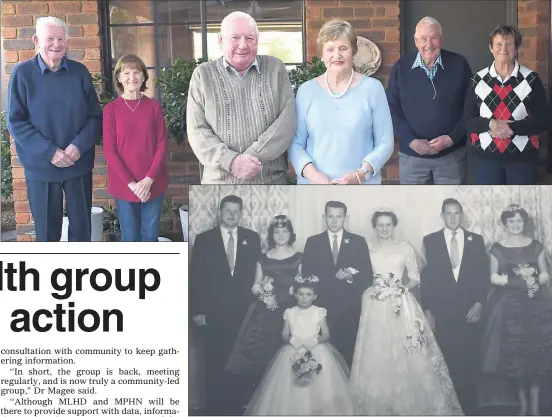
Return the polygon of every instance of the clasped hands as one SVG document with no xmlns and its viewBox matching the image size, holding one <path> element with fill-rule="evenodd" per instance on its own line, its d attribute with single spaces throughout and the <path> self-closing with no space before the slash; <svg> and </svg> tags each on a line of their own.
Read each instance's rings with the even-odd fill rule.
<svg viewBox="0 0 552 417">
<path fill-rule="evenodd" d="M 312 350 L 317 344 L 318 346 L 318 338 L 314 337 L 310 337 L 303 339 L 296 336 L 292 336 L 290 340 L 290 344 L 297 350 L 301 350 L 299 349 L 304 348 L 307 350 Z"/>
<path fill-rule="evenodd" d="M 354 281 L 353 280 L 353 273 L 346 268 L 342 268 L 340 269 L 339 269 L 336 275 L 336 277 L 340 280 L 346 280 L 350 282 Z"/>
<path fill-rule="evenodd" d="M 258 175 L 262 170 L 263 166 L 261 161 L 256 157 L 252 155 L 248 154 L 240 154 L 232 160 L 231 167 L 231 173 L 238 178 L 243 179 L 251 179 Z"/>
<path fill-rule="evenodd" d="M 453 140 L 447 135 L 441 135 L 431 140 L 423 139 L 414 139 L 410 144 L 410 148 L 420 155 L 435 155 L 454 144 Z M 504 138 L 502 139 L 510 138 L 513 134 L 513 132 L 509 126 L 510 120 L 501 120 L 491 119 L 489 125 L 489 133 L 494 138 Z"/>
<path fill-rule="evenodd" d="M 151 178 L 146 176 L 145 178 L 138 182 L 134 181 L 128 184 L 129 189 L 139 198 L 142 203 L 147 202 L 151 196 L 151 192 L 150 192 L 153 181 Z"/>
<path fill-rule="evenodd" d="M 357 185 L 362 183 L 365 179 L 363 174 L 357 170 L 358 171 L 350 171 L 346 173 L 339 178 L 334 179 L 330 179 L 327 175 L 317 170 L 311 162 L 303 169 L 303 176 L 309 180 L 313 184 L 343 184 L 341 185 L 355 184 Z M 368 164 L 368 176 L 373 172 L 373 168 Z"/>
<path fill-rule="evenodd" d="M 57 148 L 50 162 L 54 165 L 61 168 L 73 166 L 76 161 L 81 157 L 80 152 L 78 148 L 74 145 L 70 144 L 64 150 Z"/>
<path fill-rule="evenodd" d="M 414 139 L 410 144 L 410 148 L 420 155 L 435 155 L 454 144 L 453 140 L 447 135 L 441 135 L 431 140 L 423 139 Z"/>
<path fill-rule="evenodd" d="M 198 327 L 205 326 L 206 326 L 206 316 L 204 315 L 197 315 L 193 317 L 192 316 L 192 320 Z"/>
<path fill-rule="evenodd" d="M 505 139 L 510 138 L 513 134 L 513 132 L 509 125 L 512 122 L 508 120 L 501 120 L 491 119 L 489 126 L 489 131 L 490 135 L 494 138 L 498 138 Z"/>
</svg>

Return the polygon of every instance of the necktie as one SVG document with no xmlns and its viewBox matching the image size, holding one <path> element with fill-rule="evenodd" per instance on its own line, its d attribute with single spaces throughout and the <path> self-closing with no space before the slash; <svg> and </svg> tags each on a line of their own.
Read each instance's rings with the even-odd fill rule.
<svg viewBox="0 0 552 417">
<path fill-rule="evenodd" d="M 227 258 L 230 269 L 233 273 L 234 267 L 234 241 L 233 232 L 229 230 L 229 237 L 227 247 Z"/>
<path fill-rule="evenodd" d="M 335 234 L 333 235 L 332 252 L 333 256 L 334 264 L 337 264 L 338 252 L 337 234 Z"/>
<path fill-rule="evenodd" d="M 453 231 L 452 234 L 450 249 L 450 256 L 452 268 L 455 269 L 459 264 L 459 249 L 457 240 L 456 235 L 456 231 Z"/>
</svg>

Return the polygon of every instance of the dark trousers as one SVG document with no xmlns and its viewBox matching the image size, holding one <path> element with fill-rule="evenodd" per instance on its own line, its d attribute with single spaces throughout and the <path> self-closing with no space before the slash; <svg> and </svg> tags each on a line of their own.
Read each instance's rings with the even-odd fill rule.
<svg viewBox="0 0 552 417">
<path fill-rule="evenodd" d="M 244 410 L 243 406 L 248 403 L 254 390 L 253 383 L 247 376 L 235 375 L 225 371 L 225 368 L 238 331 L 235 326 L 229 325 L 229 329 L 223 327 L 223 323 L 210 323 L 207 315 L 207 326 L 200 328 L 200 333 L 204 340 L 206 367 L 206 409 L 210 415 L 243 415 Z"/>
<path fill-rule="evenodd" d="M 465 415 L 473 415 L 478 414 L 478 409 L 476 385 L 478 374 L 479 376 L 480 363 L 481 323 L 470 324 L 461 319 L 457 319 L 448 323 L 441 323 L 441 326 L 437 325 L 435 336 L 445 359 L 458 399 Z M 440 320 L 437 316 L 436 321 Z"/>
<path fill-rule="evenodd" d="M 531 160 L 516 162 L 502 161 L 500 159 L 481 158 L 476 155 L 473 155 L 471 162 L 474 183 L 481 185 L 533 185 L 537 183 L 538 167 L 538 160 L 536 155 Z"/>
<path fill-rule="evenodd" d="M 91 218 L 92 196 L 92 171 L 77 178 L 61 182 L 53 182 L 27 181 L 27 190 L 31 212 L 34 220 L 36 240 L 42 242 L 60 241 L 62 228 L 63 214 L 63 197 L 65 193 L 66 209 L 69 222 L 68 233 L 68 241 L 77 242 L 91 242 Z"/>
<path fill-rule="evenodd" d="M 118 214 L 122 237 L 122 241 L 131 242 L 154 242 L 158 241 L 161 214 L 164 197 L 163 192 L 161 195 L 145 203 L 139 202 L 132 202 L 116 199 L 117 210 Z"/>
<path fill-rule="evenodd" d="M 361 313 L 360 308 L 337 315 L 328 314 L 327 321 L 330 332 L 330 339 L 329 341 L 333 347 L 335 347 L 345 360 L 350 370 L 351 369 L 358 328 L 360 315 Z"/>
</svg>

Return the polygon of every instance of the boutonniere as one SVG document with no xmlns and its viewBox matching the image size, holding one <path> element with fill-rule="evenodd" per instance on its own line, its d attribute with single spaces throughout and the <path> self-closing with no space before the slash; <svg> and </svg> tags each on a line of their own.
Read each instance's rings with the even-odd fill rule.
<svg viewBox="0 0 552 417">
<path fill-rule="evenodd" d="M 247 244 L 247 239 L 244 239 L 242 243 L 242 245 L 246 246 Z"/>
<path fill-rule="evenodd" d="M 344 238 L 344 243 L 346 244 L 350 243 L 350 239 L 346 238 L 345 240 Z"/>
<path fill-rule="evenodd" d="M 472 235 L 468 235 L 467 239 L 468 241 L 472 241 L 473 240 L 473 236 Z"/>
</svg>

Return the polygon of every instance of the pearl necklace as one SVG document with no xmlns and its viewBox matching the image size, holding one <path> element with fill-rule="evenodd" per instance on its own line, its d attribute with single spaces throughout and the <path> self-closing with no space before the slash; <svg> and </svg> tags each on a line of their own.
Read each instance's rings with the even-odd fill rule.
<svg viewBox="0 0 552 417">
<path fill-rule="evenodd" d="M 326 82 L 328 93 L 332 98 L 337 99 L 342 98 L 348 91 L 352 83 L 354 76 L 354 70 L 352 69 L 350 77 L 347 86 L 343 92 L 339 94 L 334 94 L 331 89 L 330 86 L 327 75 L 327 70 L 324 74 L 325 84 Z"/>
<path fill-rule="evenodd" d="M 138 107 L 140 103 L 142 98 L 143 98 L 143 94 L 138 101 L 138 102 L 134 109 L 129 105 L 125 98 L 121 96 L 123 99 L 128 108 L 133 112 L 135 112 L 135 111 Z"/>
</svg>

